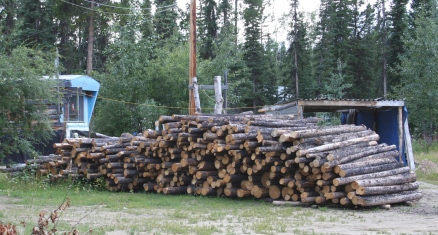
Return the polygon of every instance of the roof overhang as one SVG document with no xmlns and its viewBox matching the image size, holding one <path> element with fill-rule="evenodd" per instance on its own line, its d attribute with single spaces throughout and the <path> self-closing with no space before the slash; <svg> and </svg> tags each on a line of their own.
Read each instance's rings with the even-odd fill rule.
<svg viewBox="0 0 438 235">
<path fill-rule="evenodd" d="M 335 112 L 347 110 L 352 109 L 364 110 L 389 109 L 397 107 L 404 107 L 404 101 L 400 100 L 298 100 L 297 105 L 302 107 L 303 112 Z"/>
</svg>

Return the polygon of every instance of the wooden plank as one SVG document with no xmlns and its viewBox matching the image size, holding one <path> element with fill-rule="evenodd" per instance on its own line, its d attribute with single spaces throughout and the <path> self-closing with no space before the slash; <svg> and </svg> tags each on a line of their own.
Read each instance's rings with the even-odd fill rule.
<svg viewBox="0 0 438 235">
<path fill-rule="evenodd" d="M 197 78 L 195 77 L 193 78 L 193 82 L 194 90 L 193 88 L 195 103 L 195 114 L 200 114 L 201 112 L 200 98 L 198 89 Z"/>
<path fill-rule="evenodd" d="M 214 90 L 214 88 L 215 90 L 214 85 L 198 85 L 198 89 L 210 90 Z M 228 85 L 221 84 L 221 90 L 228 90 Z M 193 85 L 188 85 L 189 90 L 190 89 L 193 89 Z"/>
<path fill-rule="evenodd" d="M 415 169 L 414 155 L 413 152 L 411 138 L 409 130 L 408 121 L 407 117 L 404 123 L 404 132 L 405 144 L 405 148 L 407 159 L 407 160 L 408 165 L 413 172 Z"/>
<path fill-rule="evenodd" d="M 399 161 L 402 162 L 403 162 L 402 158 L 403 148 L 403 118 L 402 111 L 403 107 L 399 107 L 398 110 L 398 128 L 399 146 Z"/>
</svg>

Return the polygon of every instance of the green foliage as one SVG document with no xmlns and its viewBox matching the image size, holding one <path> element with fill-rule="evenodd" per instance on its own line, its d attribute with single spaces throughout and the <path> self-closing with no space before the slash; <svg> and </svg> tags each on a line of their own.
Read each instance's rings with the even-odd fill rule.
<svg viewBox="0 0 438 235">
<path fill-rule="evenodd" d="M 438 43 L 438 39 L 436 36 L 438 32 L 438 17 L 428 17 L 429 12 L 423 12 L 423 14 L 419 14 L 415 21 L 414 35 L 422 35 L 415 37 L 408 34 L 404 42 L 406 46 L 405 52 L 400 58 L 401 61 L 400 72 L 402 83 L 398 96 L 400 98 L 406 98 L 406 102 L 409 112 L 409 119 L 412 123 L 414 128 L 414 133 L 420 133 L 427 138 L 434 136 L 438 122 L 438 110 L 435 105 L 438 101 L 438 69 L 436 65 L 438 62 L 438 53 L 436 49 Z"/>
<path fill-rule="evenodd" d="M 41 143 L 50 137 L 52 133 L 49 121 L 49 117 L 45 112 L 47 105 L 54 101 L 53 93 L 54 85 L 54 80 L 41 78 L 44 75 L 53 76 L 53 54 L 48 53 L 23 47 L 17 47 L 8 55 L 4 53 L 0 53 L 0 92 L 1 96 L 0 103 L 0 138 L 4 138 L 0 143 L 0 159 L 8 154 L 15 153 L 20 151 L 30 154 L 36 154 L 33 149 L 32 145 L 36 143 Z"/>
<path fill-rule="evenodd" d="M 400 74 L 398 71 L 400 64 L 400 57 L 404 52 L 404 48 L 403 35 L 405 34 L 408 27 L 406 7 L 408 0 L 393 0 L 391 11 L 389 12 L 390 22 L 391 24 L 389 28 L 389 35 L 387 44 L 388 52 L 388 65 L 390 69 L 388 75 L 388 87 L 394 87 L 400 83 Z"/>
<path fill-rule="evenodd" d="M 203 59 L 212 59 L 215 55 L 212 49 L 216 41 L 218 29 L 217 18 L 217 6 L 215 0 L 200 0 L 200 12 L 197 18 L 197 35 L 199 39 L 199 57 Z"/>
<path fill-rule="evenodd" d="M 174 8 L 166 9 L 154 15 L 154 23 L 155 33 L 156 37 L 160 40 L 165 40 L 170 38 L 178 34 L 178 29 L 177 20 L 178 14 Z M 157 7 L 167 7 L 171 5 L 176 5 L 176 0 L 155 0 L 154 2 Z M 159 45 L 163 41 L 158 41 Z"/>
<path fill-rule="evenodd" d="M 167 114 L 180 113 L 188 113 L 188 99 L 189 95 L 188 90 L 189 76 L 188 72 L 189 60 L 189 46 L 185 43 L 178 43 L 177 39 L 172 38 L 165 42 L 163 46 L 154 51 L 155 58 L 151 60 L 145 68 L 146 70 L 144 76 L 147 80 L 147 94 L 159 104 L 168 108 L 167 110 Z"/>
<path fill-rule="evenodd" d="M 342 60 L 338 59 L 337 66 L 337 73 L 331 73 L 331 76 L 327 80 L 324 87 L 324 97 L 330 99 L 342 99 L 346 93 L 346 91 L 345 90 L 352 87 L 352 84 L 346 83 L 345 78 L 345 74 L 344 76 L 343 69 L 345 68 L 345 64 L 340 61 Z"/>
<path fill-rule="evenodd" d="M 24 42 L 30 47 L 38 46 L 44 48 L 53 49 L 55 40 L 56 40 L 55 33 L 55 27 L 56 25 L 53 20 L 53 7 L 54 5 L 52 1 L 28 0 L 19 1 L 19 10 L 18 15 L 22 22 L 21 27 L 20 34 L 18 35 L 22 42 Z"/>
</svg>

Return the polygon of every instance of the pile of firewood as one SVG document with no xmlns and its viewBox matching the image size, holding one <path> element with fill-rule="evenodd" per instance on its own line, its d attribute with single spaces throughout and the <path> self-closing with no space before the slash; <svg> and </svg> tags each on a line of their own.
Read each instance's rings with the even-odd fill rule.
<svg viewBox="0 0 438 235">
<path fill-rule="evenodd" d="M 318 118 L 294 120 L 291 116 L 246 115 L 226 115 L 204 116 L 174 115 L 160 117 L 158 122 L 162 130 L 155 131 L 151 130 L 144 131 L 141 136 L 123 135 L 119 138 L 89 139 L 69 139 L 53 146 L 58 149 L 58 160 L 46 163 L 40 175 L 50 172 L 53 178 L 63 178 L 70 176 L 94 179 L 101 177 L 105 179 L 108 190 L 115 191 L 127 190 L 177 194 L 185 193 L 201 195 L 216 195 L 234 197 L 270 198 L 275 200 L 298 201 L 308 203 L 334 203 L 344 205 L 355 205 L 370 206 L 397 203 L 421 199 L 422 194 L 418 190 L 415 175 L 399 161 L 399 154 L 394 145 L 378 144 L 379 135 L 363 126 L 348 125 L 317 127 Z"/>
</svg>

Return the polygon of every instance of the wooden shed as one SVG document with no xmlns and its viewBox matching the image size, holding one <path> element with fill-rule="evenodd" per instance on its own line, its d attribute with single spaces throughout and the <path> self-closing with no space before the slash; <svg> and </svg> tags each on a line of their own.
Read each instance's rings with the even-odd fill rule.
<svg viewBox="0 0 438 235">
<path fill-rule="evenodd" d="M 352 100 L 311 99 L 307 100 L 299 100 L 288 103 L 266 106 L 258 112 L 277 114 L 293 114 L 302 119 L 306 113 L 331 112 L 336 112 L 341 113 L 341 124 L 347 124 L 364 125 L 380 135 L 380 143 L 395 144 L 400 152 L 399 160 L 410 166 L 413 170 L 415 167 L 410 135 L 407 118 L 408 113 L 403 100 Z"/>
</svg>

